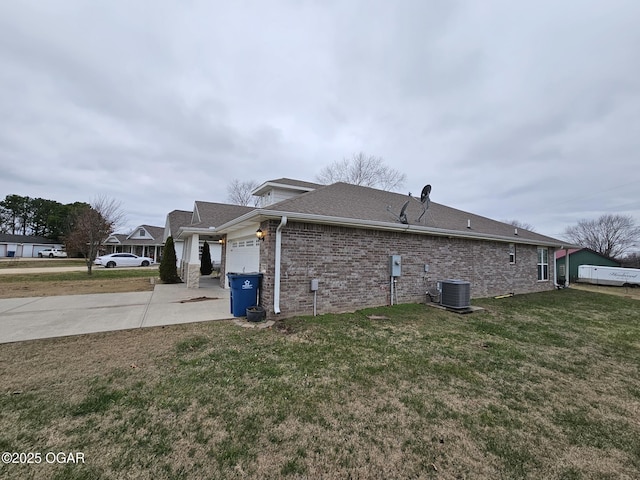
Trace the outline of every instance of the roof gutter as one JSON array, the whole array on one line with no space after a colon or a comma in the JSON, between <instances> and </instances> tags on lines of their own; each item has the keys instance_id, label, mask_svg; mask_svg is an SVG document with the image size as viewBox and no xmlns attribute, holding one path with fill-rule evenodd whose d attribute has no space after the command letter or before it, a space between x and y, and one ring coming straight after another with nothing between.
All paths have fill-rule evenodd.
<instances>
[{"instance_id":1,"label":"roof gutter","mask_svg":"<svg viewBox=\"0 0 640 480\"><path fill-rule=\"evenodd\" d=\"M261 219L277 219L286 216L290 220L337 225L349 227L393 231L407 232L452 238L462 238L469 239L490 240L520 244L547 246L559 248L566 248L566 244L561 243L551 238L549 240L533 239L515 235L513 237L483 233L467 232L414 225L403 224L379 221L365 220L305 213L275 211L266 209L256 209L220 226L216 230L220 233L226 233L227 228L232 231L233 227L247 221L257 222Z\"/></svg>"},{"instance_id":2,"label":"roof gutter","mask_svg":"<svg viewBox=\"0 0 640 480\"><path fill-rule=\"evenodd\" d=\"M281 257L282 229L287 223L287 216L283 215L279 224L276 230L275 249L275 259L274 282L274 314L280 314L280 290L281 268Z\"/></svg>"}]
</instances>

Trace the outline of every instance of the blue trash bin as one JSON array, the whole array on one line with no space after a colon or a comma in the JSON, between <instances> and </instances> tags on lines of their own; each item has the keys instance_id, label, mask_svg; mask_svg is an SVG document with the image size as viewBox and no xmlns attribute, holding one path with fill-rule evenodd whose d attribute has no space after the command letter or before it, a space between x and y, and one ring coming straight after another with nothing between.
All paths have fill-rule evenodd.
<instances>
[{"instance_id":1,"label":"blue trash bin","mask_svg":"<svg viewBox=\"0 0 640 480\"><path fill-rule=\"evenodd\" d=\"M246 309L257 305L260 282L262 275L261 273L228 273L227 276L228 277L231 291L230 294L230 311L234 317L241 317L246 316Z\"/></svg>"}]
</instances>

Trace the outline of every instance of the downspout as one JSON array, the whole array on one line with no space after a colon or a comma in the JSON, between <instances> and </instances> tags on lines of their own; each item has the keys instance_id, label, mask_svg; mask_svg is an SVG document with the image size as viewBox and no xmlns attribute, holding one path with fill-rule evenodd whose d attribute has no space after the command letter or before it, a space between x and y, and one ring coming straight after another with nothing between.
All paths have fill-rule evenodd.
<instances>
[{"instance_id":1,"label":"downspout","mask_svg":"<svg viewBox=\"0 0 640 480\"><path fill-rule=\"evenodd\" d=\"M556 289L565 288L569 288L569 249L562 247L560 248L565 251L565 281L562 285L558 283L558 267L557 269L558 263L555 259L555 254L554 257L554 286Z\"/></svg>"},{"instance_id":2,"label":"downspout","mask_svg":"<svg viewBox=\"0 0 640 480\"><path fill-rule=\"evenodd\" d=\"M282 229L287 223L287 217L282 215L281 221L276 230L275 251L274 287L274 314L280 314L280 289L281 267L281 257Z\"/></svg>"}]
</instances>

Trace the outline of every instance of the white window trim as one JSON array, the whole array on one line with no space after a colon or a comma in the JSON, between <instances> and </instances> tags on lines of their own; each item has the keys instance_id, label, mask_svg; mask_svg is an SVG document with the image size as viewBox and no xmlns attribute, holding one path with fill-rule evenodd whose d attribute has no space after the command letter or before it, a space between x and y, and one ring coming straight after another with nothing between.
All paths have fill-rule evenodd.
<instances>
[{"instance_id":1,"label":"white window trim","mask_svg":"<svg viewBox=\"0 0 640 480\"><path fill-rule=\"evenodd\" d=\"M548 248L544 247L538 247L537 252L538 257L537 260L537 264L536 273L538 282L545 282L549 281L549 259ZM545 263L544 261L544 253L541 260L540 255L540 251L546 251L546 256L547 258ZM546 265L546 278L540 278L540 271L544 275L545 269L544 268ZM539 268L542 267L542 269Z\"/></svg>"}]
</instances>

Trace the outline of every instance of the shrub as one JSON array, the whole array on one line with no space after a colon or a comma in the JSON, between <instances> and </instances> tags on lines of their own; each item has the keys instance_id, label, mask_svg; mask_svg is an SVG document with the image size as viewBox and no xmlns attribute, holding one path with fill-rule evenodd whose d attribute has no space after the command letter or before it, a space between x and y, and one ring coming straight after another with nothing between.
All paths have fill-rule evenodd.
<instances>
[{"instance_id":1,"label":"shrub","mask_svg":"<svg viewBox=\"0 0 640 480\"><path fill-rule=\"evenodd\" d=\"M159 269L160 279L165 283L180 283L181 280L178 274L176 265L177 261L173 239L170 235L166 241Z\"/></svg>"},{"instance_id":2,"label":"shrub","mask_svg":"<svg viewBox=\"0 0 640 480\"><path fill-rule=\"evenodd\" d=\"M210 249L209 244L205 241L203 245L201 262L200 271L201 275L210 275L213 271L213 267L211 259Z\"/></svg>"}]
</instances>

